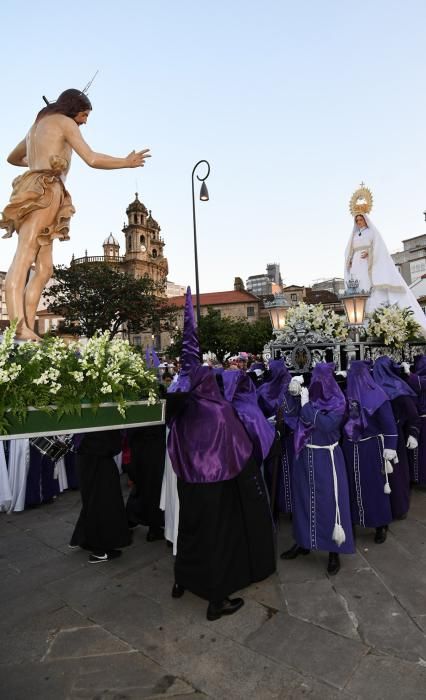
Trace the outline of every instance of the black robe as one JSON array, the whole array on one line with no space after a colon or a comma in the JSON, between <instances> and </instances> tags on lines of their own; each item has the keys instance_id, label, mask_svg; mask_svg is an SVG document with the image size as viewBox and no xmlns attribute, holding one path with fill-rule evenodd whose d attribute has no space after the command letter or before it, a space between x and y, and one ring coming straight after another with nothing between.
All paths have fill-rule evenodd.
<instances>
[{"instance_id":1,"label":"black robe","mask_svg":"<svg viewBox=\"0 0 426 700\"><path fill-rule=\"evenodd\" d=\"M78 545L89 550L102 553L128 546L131 541L121 488L119 473L113 457L121 451L121 434L119 430L113 431L102 431L85 434L78 448L76 463L82 501L82 509L71 539L71 545Z\"/></svg>"},{"instance_id":2,"label":"black robe","mask_svg":"<svg viewBox=\"0 0 426 700\"><path fill-rule=\"evenodd\" d=\"M164 470L166 445L166 425L156 425L142 428L136 428L128 430L128 442L131 453L131 462L127 468L127 472L134 485L128 498L126 509L129 523L146 525L155 528L164 527L164 513L159 507Z\"/></svg>"},{"instance_id":3,"label":"black robe","mask_svg":"<svg viewBox=\"0 0 426 700\"><path fill-rule=\"evenodd\" d=\"M175 567L175 581L186 589L209 601L221 601L232 593L267 577L275 571L275 532L263 477L255 461L252 457L239 476L230 480L211 483L188 483L178 478L178 489L180 505L179 531Z\"/></svg>"}]
</instances>

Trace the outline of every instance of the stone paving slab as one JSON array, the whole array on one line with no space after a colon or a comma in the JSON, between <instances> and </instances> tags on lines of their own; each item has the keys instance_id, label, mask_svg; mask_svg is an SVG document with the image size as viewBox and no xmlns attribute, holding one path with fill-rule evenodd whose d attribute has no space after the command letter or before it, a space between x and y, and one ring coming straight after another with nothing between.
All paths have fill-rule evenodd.
<instances>
[{"instance_id":1,"label":"stone paving slab","mask_svg":"<svg viewBox=\"0 0 426 700\"><path fill-rule=\"evenodd\" d=\"M342 690L362 658L369 650L361 642L338 635L316 626L302 621L282 613L278 613L263 626L261 630L247 640L247 644L250 648L275 660L286 664L299 672L321 680Z\"/></svg>"},{"instance_id":2,"label":"stone paving slab","mask_svg":"<svg viewBox=\"0 0 426 700\"><path fill-rule=\"evenodd\" d=\"M413 490L409 519L392 524L386 544L374 545L374 531L357 528L357 553L343 558L341 572L331 579L326 575L327 553L315 553L289 561L278 560L277 574L240 592L246 603L237 615L211 623L206 620L206 602L187 592L180 600L172 599L173 557L165 542L146 543L146 528L136 528L133 545L125 549L120 559L96 566L88 564L88 552L68 549L67 543L81 506L78 493L64 493L51 504L17 514L0 514L0 589L2 604L0 618L0 695L8 700L80 700L107 700L174 697L197 700L201 698L279 700L387 700L425 697L426 561L423 548L426 525L426 491ZM291 521L283 517L278 534L278 554L292 545Z\"/></svg>"}]
</instances>

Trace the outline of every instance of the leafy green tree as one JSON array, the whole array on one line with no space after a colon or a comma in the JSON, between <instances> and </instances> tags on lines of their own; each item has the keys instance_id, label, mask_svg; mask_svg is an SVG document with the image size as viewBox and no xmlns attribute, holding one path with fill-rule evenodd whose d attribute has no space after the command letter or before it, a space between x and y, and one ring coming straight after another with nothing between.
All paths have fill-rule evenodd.
<instances>
[{"instance_id":1,"label":"leafy green tree","mask_svg":"<svg viewBox=\"0 0 426 700\"><path fill-rule=\"evenodd\" d=\"M165 299L158 296L163 288L146 275L137 279L128 274L120 272L108 263L97 262L70 265L70 267L60 266L54 268L54 280L51 286L46 289L43 294L48 303L48 310L65 318L63 328L73 333L92 337L97 330L103 331L109 330L112 338L125 327L129 334L153 330L155 331L168 330L174 326L176 309L167 303Z\"/></svg>"},{"instance_id":2,"label":"leafy green tree","mask_svg":"<svg viewBox=\"0 0 426 700\"><path fill-rule=\"evenodd\" d=\"M257 354L261 352L264 346L272 337L272 328L269 319L260 319L250 323L244 319L222 318L219 311L209 307L207 315L203 315L200 320L199 336L201 349L203 353L210 351L214 353L221 363L227 353L233 355L243 351L253 354ZM173 343L168 349L169 355L180 356L182 349L182 331L180 330L173 335Z\"/></svg>"}]
</instances>

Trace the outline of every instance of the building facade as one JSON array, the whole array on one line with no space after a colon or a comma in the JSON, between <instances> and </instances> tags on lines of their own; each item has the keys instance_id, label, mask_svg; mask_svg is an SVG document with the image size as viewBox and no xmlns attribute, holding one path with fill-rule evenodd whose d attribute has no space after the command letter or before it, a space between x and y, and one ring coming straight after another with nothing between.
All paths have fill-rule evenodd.
<instances>
[{"instance_id":1,"label":"building facade","mask_svg":"<svg viewBox=\"0 0 426 700\"><path fill-rule=\"evenodd\" d=\"M426 274L426 233L418 236L403 240L403 250L392 254L391 256L398 270L408 286L412 285L417 280Z\"/></svg>"},{"instance_id":2,"label":"building facade","mask_svg":"<svg viewBox=\"0 0 426 700\"><path fill-rule=\"evenodd\" d=\"M220 313L221 318L244 319L249 322L253 322L259 319L261 300L247 291L233 291L216 292L200 294L200 307L201 315L207 315L209 308L212 308ZM185 301L185 296L177 296L167 300L177 308L177 328L183 329L183 320ZM196 307L196 295L192 295L194 310L194 314Z\"/></svg>"}]
</instances>

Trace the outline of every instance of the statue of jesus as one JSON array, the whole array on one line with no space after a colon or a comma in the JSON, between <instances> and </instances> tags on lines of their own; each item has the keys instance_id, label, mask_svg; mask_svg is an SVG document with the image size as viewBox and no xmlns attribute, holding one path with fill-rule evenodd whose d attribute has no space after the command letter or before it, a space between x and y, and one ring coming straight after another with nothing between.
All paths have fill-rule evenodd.
<instances>
[{"instance_id":1,"label":"statue of jesus","mask_svg":"<svg viewBox=\"0 0 426 700\"><path fill-rule=\"evenodd\" d=\"M18 234L18 246L5 280L6 305L10 322L17 320L17 337L26 340L40 340L39 336L34 332L35 317L42 292L53 272L52 247L53 239L68 240L70 219L75 212L70 195L64 185L70 167L72 152L76 152L90 167L107 170L112 169L143 167L150 150L132 151L128 156L121 158L94 152L81 136L79 127L87 122L92 106L86 94L80 90L69 89L60 94L58 99L41 110L26 136L13 150L7 159L10 164L29 168L26 172L13 180L11 199L2 212L0 227L7 230L4 238L11 237L15 230Z\"/></svg>"}]
</instances>

